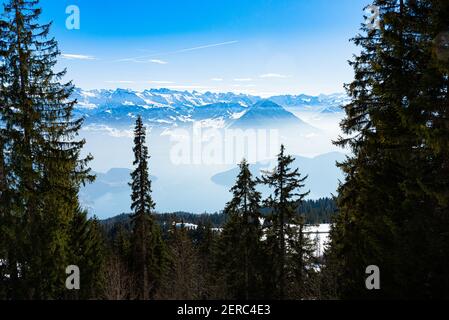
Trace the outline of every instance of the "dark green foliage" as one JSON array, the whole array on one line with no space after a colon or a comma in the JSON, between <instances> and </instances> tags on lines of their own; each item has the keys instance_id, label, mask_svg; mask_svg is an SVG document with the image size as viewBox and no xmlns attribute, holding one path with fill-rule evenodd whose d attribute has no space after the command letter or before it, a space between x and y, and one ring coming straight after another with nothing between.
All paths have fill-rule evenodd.
<instances>
[{"instance_id":1,"label":"dark green foliage","mask_svg":"<svg viewBox=\"0 0 449 320\"><path fill-rule=\"evenodd\" d=\"M170 229L168 243L170 263L164 278L159 295L160 298L174 300L193 300L202 298L204 289L204 274L200 272L200 268L198 250L193 244L192 239L188 236L188 231L183 224L178 226L173 222Z\"/></svg>"},{"instance_id":2,"label":"dark green foliage","mask_svg":"<svg viewBox=\"0 0 449 320\"><path fill-rule=\"evenodd\" d=\"M227 205L225 209L225 213L228 217L227 222L224 226L220 239L219 254L219 258L221 269L220 271L224 277L228 297L239 299L260 299L262 296L262 271L260 268L262 260L262 243L261 245L262 232L260 206L261 195L256 190L256 181L253 179L247 162L243 161L240 165L240 171L235 186L230 190L233 194L233 198Z\"/></svg>"},{"instance_id":3,"label":"dark green foliage","mask_svg":"<svg viewBox=\"0 0 449 320\"><path fill-rule=\"evenodd\" d=\"M155 220L160 226L164 235L169 231L171 221L182 221L187 224L204 225L208 224L213 228L222 228L227 220L227 216L224 212L209 214L208 213L198 214L184 212L168 213L160 213L154 212L153 215ZM305 223L310 224L331 223L332 219L338 212L335 200L330 198L323 198L316 200L303 200L302 204L298 207L298 213L306 219ZM129 214L123 214L101 221L102 225L108 233L115 234L117 231L117 226L119 225L124 228L131 230L131 220ZM261 210L262 215L268 215L271 211L263 207Z\"/></svg>"},{"instance_id":4,"label":"dark green foliage","mask_svg":"<svg viewBox=\"0 0 449 320\"><path fill-rule=\"evenodd\" d=\"M134 165L137 168L131 173L132 182L130 185L132 189L132 204L131 208L134 212L132 219L133 230L131 240L131 250L132 266L138 287L136 288L138 299L147 300L153 296L160 284L160 280L165 267L166 251L159 226L155 223L152 211L155 205L151 196L151 183L148 171L148 149L146 145L146 131L140 115L136 122L134 145L133 149L135 157Z\"/></svg>"},{"instance_id":5,"label":"dark green foliage","mask_svg":"<svg viewBox=\"0 0 449 320\"><path fill-rule=\"evenodd\" d=\"M298 209L299 215L305 218L305 223L314 225L317 224L327 224L331 223L333 217L337 215L337 211L338 211L335 199L325 198L315 200L303 200L301 204Z\"/></svg>"},{"instance_id":6,"label":"dark green foliage","mask_svg":"<svg viewBox=\"0 0 449 320\"><path fill-rule=\"evenodd\" d=\"M132 215L124 215L102 222L88 218L79 203L78 194L81 185L93 180L88 164L92 157L80 158L84 142L77 137L83 121L72 117L75 101L69 100L73 90L72 83L60 83L66 71L54 72L59 54L56 41L49 36L50 26L39 23L40 11L37 0L8 0L0 20L0 299L222 299L226 299L449 298L449 86L449 2L440 0L374 0L373 4L380 8L381 30L369 30L366 25L353 41L362 49L351 63L355 71L355 80L346 87L352 101L345 107L346 117L342 123L343 134L335 144L350 149L351 154L340 166L347 177L339 189L337 205L333 199L303 200L309 193L302 193L307 178L291 167L293 160L282 147L275 170L265 173L259 182L271 187L272 195L263 202L245 160L241 165L236 184L231 190L233 197L222 214L198 215L181 212L163 215L155 213L148 164L149 158L145 130L141 117L137 119L134 142L135 168L132 174ZM333 218L330 249L319 259L314 256L315 244L304 232L309 223L328 223ZM69 264L79 266L81 273L81 291L69 291L65 288L66 268ZM381 291L368 291L365 286L366 268L375 264L381 269ZM198 225L196 229L186 229L184 222Z\"/></svg>"},{"instance_id":7,"label":"dark green foliage","mask_svg":"<svg viewBox=\"0 0 449 320\"><path fill-rule=\"evenodd\" d=\"M355 80L346 87L353 101L346 108L346 118L342 124L343 131L350 138L339 138L338 145L351 148L353 155L340 165L346 175L346 180L339 189L338 205L340 210L332 236L332 249L329 255L336 265L334 269L339 278L340 297L348 298L441 298L449 296L449 275L447 267L449 254L448 239L449 222L448 143L448 115L449 97L448 60L438 53L438 41L440 33L447 33L449 29L449 5L447 1L427 0L379 0L373 2L381 9L381 30L369 30L363 27L363 34L356 37L353 41L363 49L351 64L355 71ZM379 265L382 275L382 290L369 292L365 287L365 268L370 265Z\"/></svg>"},{"instance_id":8,"label":"dark green foliage","mask_svg":"<svg viewBox=\"0 0 449 320\"><path fill-rule=\"evenodd\" d=\"M297 217L292 221L296 227L293 227L288 237L287 244L289 259L286 277L286 294L289 299L294 299L298 300L316 298L319 291L319 275L316 269L320 267L319 262L316 256L316 251L317 245L313 239L307 234L304 217Z\"/></svg>"},{"instance_id":9,"label":"dark green foliage","mask_svg":"<svg viewBox=\"0 0 449 320\"><path fill-rule=\"evenodd\" d=\"M290 166L294 160L291 156L285 155L285 147L281 146L281 152L278 156L278 163L276 168L271 172L265 172L260 182L269 186L272 190L272 195L264 201L264 206L272 209L267 219L266 244L270 269L268 273L270 275L266 280L272 292L273 298L280 299L285 299L287 296L288 287L291 280L291 267L294 267L297 263L294 251L303 249L297 247L299 241L305 242L302 234L298 234L298 207L309 192L303 193L298 192L304 187L304 183L308 176L302 177L298 169L292 169ZM302 276L302 272L297 272L304 267L300 266L294 273ZM298 251L302 258L306 256Z\"/></svg>"},{"instance_id":10,"label":"dark green foliage","mask_svg":"<svg viewBox=\"0 0 449 320\"><path fill-rule=\"evenodd\" d=\"M113 229L114 231L110 234L109 238L111 239L112 246L112 250L122 259L129 260L131 252L131 234L130 230L125 228L122 224L116 224Z\"/></svg>"},{"instance_id":11,"label":"dark green foliage","mask_svg":"<svg viewBox=\"0 0 449 320\"><path fill-rule=\"evenodd\" d=\"M222 282L222 274L217 266L219 257L218 250L220 236L219 232L213 230L213 226L211 222L206 220L206 222L200 222L199 226L192 233L192 239L198 253L199 265L199 271L202 276L202 281L203 285L201 293L200 299L218 299L225 296L221 294L225 288L224 282Z\"/></svg>"},{"instance_id":12,"label":"dark green foliage","mask_svg":"<svg viewBox=\"0 0 449 320\"><path fill-rule=\"evenodd\" d=\"M157 221L158 221L160 225L165 225L169 226L171 221L182 221L185 223L189 223L193 224L198 225L210 224L212 228L218 228L223 226L226 221L226 215L223 213L219 213L207 214L209 213L198 214L183 212L176 212L174 213L156 214L155 217Z\"/></svg>"},{"instance_id":13,"label":"dark green foliage","mask_svg":"<svg viewBox=\"0 0 449 320\"><path fill-rule=\"evenodd\" d=\"M80 153L85 141L77 141L76 137L83 119L72 120L72 111L76 102L69 99L73 89L72 83L61 84L60 80L66 72L53 72L59 53L56 41L49 37L50 24L42 25L38 22L41 11L38 7L38 1L10 0L4 5L4 14L0 22L0 124L0 184L2 236L0 254L5 263L2 278L7 298L40 299L57 299L66 295L65 280L65 268L72 263L75 248L71 247L71 225L78 212L78 191L81 184L93 180L87 165L91 157L80 159Z\"/></svg>"},{"instance_id":14,"label":"dark green foliage","mask_svg":"<svg viewBox=\"0 0 449 320\"><path fill-rule=\"evenodd\" d=\"M71 261L74 261L73 264L78 266L82 272L81 286L79 290L67 294L67 298L73 298L85 300L95 298L101 298L104 294L104 272L107 252L106 249L105 236L98 220L96 218L88 221L86 212L78 211L72 222L72 226L70 243L70 247L74 249L72 253Z\"/></svg>"},{"instance_id":15,"label":"dark green foliage","mask_svg":"<svg viewBox=\"0 0 449 320\"><path fill-rule=\"evenodd\" d=\"M247 163L243 162L235 185L232 189L233 197L226 207L223 214L206 215L196 215L184 213L151 215L162 230L162 236L169 248L168 268L162 273L160 284L153 295L157 299L250 299L279 298L279 280L273 275L279 267L280 245L279 230L274 228L278 217L274 210L261 209L261 198L251 174ZM307 219L316 221L328 214L335 213L335 203L330 199L304 201L305 206L300 205L302 199L306 194L298 193L305 180L296 170L291 170L288 165L291 158L282 154L280 158L283 185L287 188L297 186L296 190L290 189L283 207L271 201L276 208L282 208L291 214L284 224L285 234L285 298L294 299L312 299L320 296L320 276L317 271L320 263L314 255L316 247L304 231L307 218L299 212L311 212ZM102 222L107 231L109 242L113 248L113 256L122 257L122 261L130 261L132 266L135 262L129 239L133 237L132 224L128 215L122 215ZM186 223L193 224L197 227L186 228ZM115 294L113 298L120 296L124 294ZM141 279L137 278L136 286Z\"/></svg>"}]
</instances>

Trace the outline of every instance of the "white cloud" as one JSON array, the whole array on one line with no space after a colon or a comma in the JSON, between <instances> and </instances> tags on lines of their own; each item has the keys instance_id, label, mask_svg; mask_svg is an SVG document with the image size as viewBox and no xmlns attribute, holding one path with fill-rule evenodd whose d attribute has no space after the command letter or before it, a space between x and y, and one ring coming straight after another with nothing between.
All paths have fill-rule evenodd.
<instances>
[{"instance_id":1,"label":"white cloud","mask_svg":"<svg viewBox=\"0 0 449 320\"><path fill-rule=\"evenodd\" d=\"M211 81L213 81L220 82L224 80L225 79L219 78L212 78Z\"/></svg>"},{"instance_id":2,"label":"white cloud","mask_svg":"<svg viewBox=\"0 0 449 320\"><path fill-rule=\"evenodd\" d=\"M63 54L61 55L64 59L73 60L95 60L95 57L87 55L73 54Z\"/></svg>"},{"instance_id":3,"label":"white cloud","mask_svg":"<svg viewBox=\"0 0 449 320\"><path fill-rule=\"evenodd\" d=\"M251 78L237 78L235 79L234 80L234 81L239 82L249 82L254 80Z\"/></svg>"},{"instance_id":4,"label":"white cloud","mask_svg":"<svg viewBox=\"0 0 449 320\"><path fill-rule=\"evenodd\" d=\"M153 63L157 64L164 65L168 64L168 62L162 60L156 59L151 59L150 62Z\"/></svg>"},{"instance_id":5,"label":"white cloud","mask_svg":"<svg viewBox=\"0 0 449 320\"><path fill-rule=\"evenodd\" d=\"M119 84L132 84L136 82L132 81L122 80L119 80L115 81L106 81L106 83Z\"/></svg>"},{"instance_id":6,"label":"white cloud","mask_svg":"<svg viewBox=\"0 0 449 320\"><path fill-rule=\"evenodd\" d=\"M266 74L260 75L260 78L287 78L290 76L274 73L270 73Z\"/></svg>"},{"instance_id":7,"label":"white cloud","mask_svg":"<svg viewBox=\"0 0 449 320\"><path fill-rule=\"evenodd\" d=\"M282 95L282 93L271 91L259 91L258 93L257 91L257 95L263 98L268 98L278 95Z\"/></svg>"},{"instance_id":8,"label":"white cloud","mask_svg":"<svg viewBox=\"0 0 449 320\"><path fill-rule=\"evenodd\" d=\"M121 130L106 126L107 125L100 125L98 126L94 125L90 125L92 126L87 126L83 128L83 130L93 132L100 132L105 133L112 137L119 138L124 138L122 137L130 138L134 136L133 130Z\"/></svg>"},{"instance_id":9,"label":"white cloud","mask_svg":"<svg viewBox=\"0 0 449 320\"><path fill-rule=\"evenodd\" d=\"M160 85L167 84L173 84L176 82L170 81L148 81L148 83L157 84L162 84Z\"/></svg>"},{"instance_id":10,"label":"white cloud","mask_svg":"<svg viewBox=\"0 0 449 320\"><path fill-rule=\"evenodd\" d=\"M234 84L233 87L240 88L251 88L258 87L254 84L250 84L244 85L238 84Z\"/></svg>"}]
</instances>

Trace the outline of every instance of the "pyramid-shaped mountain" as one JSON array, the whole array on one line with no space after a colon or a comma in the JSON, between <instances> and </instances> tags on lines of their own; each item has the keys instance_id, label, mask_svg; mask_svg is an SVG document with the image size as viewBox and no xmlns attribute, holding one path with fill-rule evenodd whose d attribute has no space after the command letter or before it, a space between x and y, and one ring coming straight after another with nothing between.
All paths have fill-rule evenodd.
<instances>
[{"instance_id":1,"label":"pyramid-shaped mountain","mask_svg":"<svg viewBox=\"0 0 449 320\"><path fill-rule=\"evenodd\" d=\"M291 128L303 131L315 132L319 130L297 117L292 113L288 111L281 106L269 100L262 100L251 106L245 114L231 124L230 128L241 128L246 129L250 128L257 129L291 129Z\"/></svg>"}]
</instances>

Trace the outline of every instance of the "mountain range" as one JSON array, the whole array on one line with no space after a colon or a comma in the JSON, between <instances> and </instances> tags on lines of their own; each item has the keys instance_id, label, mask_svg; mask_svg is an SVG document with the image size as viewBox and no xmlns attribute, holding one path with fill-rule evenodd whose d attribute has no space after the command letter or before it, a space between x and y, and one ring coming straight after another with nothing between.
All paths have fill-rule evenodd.
<instances>
[{"instance_id":1,"label":"mountain range","mask_svg":"<svg viewBox=\"0 0 449 320\"><path fill-rule=\"evenodd\" d=\"M261 126L266 127L268 123L274 124L278 119L299 126L306 124L291 112L296 111L306 111L318 113L338 113L342 111L341 106L348 100L345 94L322 95L318 96L298 95L290 95L276 96L266 99L246 94L178 91L167 89L153 89L140 92L126 89L106 90L83 90L77 87L71 97L78 101L75 110L75 116L82 116L86 118L86 125L104 124L115 127L127 127L134 122L137 115L142 115L145 122L153 126L166 128L184 126L200 121L216 127L236 127Z\"/></svg>"},{"instance_id":2,"label":"mountain range","mask_svg":"<svg viewBox=\"0 0 449 320\"><path fill-rule=\"evenodd\" d=\"M198 213L206 211L211 212L221 210L230 197L229 189L235 178L237 165L244 157L250 162L255 173L271 167L281 144L285 145L289 154L297 155L295 164L306 174L311 175L306 187L312 191L310 198L315 199L335 193L341 174L335 163L343 159L345 154L335 153L340 150L331 143L339 135L338 124L343 116L341 106L348 102L345 94L311 96L305 95L288 95L265 98L245 94L177 91L168 89L153 89L140 92L122 89L112 90L84 90L75 88L72 98L77 100L75 115L85 117L85 123L79 135L87 141L82 154L93 154L92 168L98 173L96 182L83 188L80 193L83 204L91 214L106 217L129 211L129 193L130 171L133 167L133 128L136 116L141 115L146 125L150 130L147 141L150 151L150 173L158 178L153 178L153 195L157 205L156 210L161 212L186 211ZM200 130L199 134L192 128L198 123L204 128L220 130ZM235 129L240 140L233 135L228 136L224 129ZM253 136L247 129L257 129Z\"/></svg>"}]
</instances>

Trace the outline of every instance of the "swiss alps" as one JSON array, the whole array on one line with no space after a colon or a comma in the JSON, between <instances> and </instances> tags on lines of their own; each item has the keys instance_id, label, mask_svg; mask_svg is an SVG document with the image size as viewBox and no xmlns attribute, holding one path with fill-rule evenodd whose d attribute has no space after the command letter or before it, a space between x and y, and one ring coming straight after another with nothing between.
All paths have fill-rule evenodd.
<instances>
[{"instance_id":1,"label":"swiss alps","mask_svg":"<svg viewBox=\"0 0 449 320\"><path fill-rule=\"evenodd\" d=\"M153 89L140 92L125 89L109 90L92 90L88 91L76 88L72 97L78 100L75 112L77 116L85 116L87 125L98 124L106 124L110 126L127 127L133 123L134 119L138 114L142 115L146 123L161 127L182 126L193 122L204 121L219 127L238 126L248 127L253 124L257 127L268 125L268 119L275 120L286 120L290 123L297 122L298 126L307 125L292 112L299 111L319 113L341 113L341 107L347 99L344 94L324 95L317 96L297 95L276 96L266 99L246 94L178 91L167 89Z\"/></svg>"},{"instance_id":2,"label":"swiss alps","mask_svg":"<svg viewBox=\"0 0 449 320\"><path fill-rule=\"evenodd\" d=\"M162 212L185 210L196 213L218 211L229 199L229 180L233 181L237 164L244 158L251 162L255 170L272 168L281 143L285 145L290 153L297 155L298 163L310 176L308 184L313 187L312 198L330 197L342 176L335 163L345 158L331 142L339 135L339 123L343 115L341 108L347 101L345 94L311 96L305 95L288 95L265 98L245 94L177 91L168 89L153 89L140 92L122 89L112 90L84 90L77 88L71 97L76 99L75 116L86 118L80 134L87 142L83 152L93 154L92 168L97 172L97 182L82 189L80 195L84 206L102 218L128 211L130 206L129 173L132 167L133 128L137 115L141 115L151 132L147 138L151 156L150 165L154 188L153 196L157 204L156 209ZM226 133L232 132L237 140L226 139ZM179 151L186 157L179 161L178 156ZM234 142L228 150L227 145L230 141ZM195 131L199 123L202 130Z\"/></svg>"}]
</instances>

